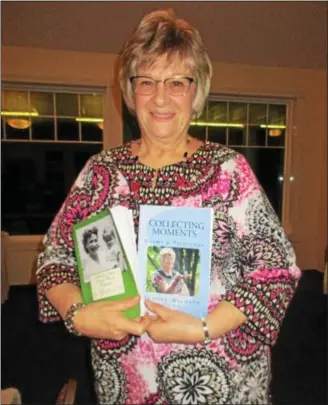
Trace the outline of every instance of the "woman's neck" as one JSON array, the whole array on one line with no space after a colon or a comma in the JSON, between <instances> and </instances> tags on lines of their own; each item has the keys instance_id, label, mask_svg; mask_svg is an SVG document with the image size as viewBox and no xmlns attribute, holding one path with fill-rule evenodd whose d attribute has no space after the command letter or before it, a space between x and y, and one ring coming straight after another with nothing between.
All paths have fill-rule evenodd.
<instances>
[{"instance_id":1,"label":"woman's neck","mask_svg":"<svg viewBox=\"0 0 328 405\"><path fill-rule=\"evenodd\" d=\"M167 268L163 267L162 269L166 275L171 275L173 271L173 269L171 268Z\"/></svg>"},{"instance_id":2,"label":"woman's neck","mask_svg":"<svg viewBox=\"0 0 328 405\"><path fill-rule=\"evenodd\" d=\"M191 138L187 135L184 135L179 138L172 141L172 140L155 139L151 139L146 136L142 136L141 140L138 143L140 149L135 152L138 156L140 163L147 165L156 169L160 168L164 166L177 163L187 158L190 151L189 146L191 142Z\"/></svg>"}]
</instances>

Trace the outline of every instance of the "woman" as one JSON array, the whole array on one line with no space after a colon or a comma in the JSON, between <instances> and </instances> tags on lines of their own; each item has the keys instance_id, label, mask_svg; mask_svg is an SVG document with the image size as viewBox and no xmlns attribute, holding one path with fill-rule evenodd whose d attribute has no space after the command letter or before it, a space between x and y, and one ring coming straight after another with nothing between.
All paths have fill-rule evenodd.
<instances>
[{"instance_id":1,"label":"woman","mask_svg":"<svg viewBox=\"0 0 328 405\"><path fill-rule=\"evenodd\" d=\"M152 280L152 284L156 291L161 293L174 294L189 296L190 294L187 286L184 280L188 278L188 275L184 275L175 270L174 269L175 260L176 256L174 250L170 248L164 248L160 250L159 256L161 264L161 268L157 269L153 276Z\"/></svg>"},{"instance_id":2,"label":"woman","mask_svg":"<svg viewBox=\"0 0 328 405\"><path fill-rule=\"evenodd\" d=\"M95 226L93 228L85 230L82 236L82 242L84 249L88 256L82 263L83 269L84 278L85 282L90 282L91 276L104 270L103 264L100 258L99 252L100 246L98 240L98 230Z\"/></svg>"},{"instance_id":3,"label":"woman","mask_svg":"<svg viewBox=\"0 0 328 405\"><path fill-rule=\"evenodd\" d=\"M200 115L209 91L212 68L198 31L185 21L177 20L171 11L157 11L144 17L136 31L124 46L121 56L120 82L127 107L136 114L141 132L141 140L95 155L85 166L52 225L45 241L46 251L39 256L38 287L42 321L52 321L64 318L67 328L72 332L93 338L91 354L99 403L158 403L185 404L216 403L220 404L269 403L270 348L276 341L279 328L300 276L293 250L283 231L275 214L244 157L229 149L210 142L202 142L189 136L188 131L191 119ZM147 301L147 307L158 316L154 319L147 316L135 321L124 318L122 311L137 304L138 298L114 303L94 303L82 306L71 233L73 219L77 222L89 215L115 205L125 205L133 210L136 232L139 225L139 204L157 204L177 206L210 206L214 208L213 243L209 313L204 320ZM65 258L55 254L62 249L66 250Z\"/></svg>"}]
</instances>

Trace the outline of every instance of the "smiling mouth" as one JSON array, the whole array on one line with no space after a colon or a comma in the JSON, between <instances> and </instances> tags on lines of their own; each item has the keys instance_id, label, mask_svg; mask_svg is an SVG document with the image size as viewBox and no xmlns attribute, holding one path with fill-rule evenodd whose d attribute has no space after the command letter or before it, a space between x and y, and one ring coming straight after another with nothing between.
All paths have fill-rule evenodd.
<instances>
[{"instance_id":1,"label":"smiling mouth","mask_svg":"<svg viewBox=\"0 0 328 405\"><path fill-rule=\"evenodd\" d=\"M172 119L174 117L174 113L153 113L152 111L151 115L155 120L162 121L166 121Z\"/></svg>"}]
</instances>

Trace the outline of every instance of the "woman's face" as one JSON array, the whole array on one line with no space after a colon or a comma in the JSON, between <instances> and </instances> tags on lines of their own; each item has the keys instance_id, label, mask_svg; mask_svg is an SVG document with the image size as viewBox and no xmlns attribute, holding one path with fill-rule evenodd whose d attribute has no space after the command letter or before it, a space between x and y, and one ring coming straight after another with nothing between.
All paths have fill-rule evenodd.
<instances>
[{"instance_id":1,"label":"woman's face","mask_svg":"<svg viewBox=\"0 0 328 405\"><path fill-rule=\"evenodd\" d=\"M163 266L165 270L169 270L173 269L175 261L174 257L170 254L165 254L163 257Z\"/></svg>"},{"instance_id":2,"label":"woman's face","mask_svg":"<svg viewBox=\"0 0 328 405\"><path fill-rule=\"evenodd\" d=\"M87 241L86 247L87 247L89 254L93 254L98 250L99 246L98 242L98 238L96 234L91 234L91 235Z\"/></svg>"},{"instance_id":3,"label":"woman's face","mask_svg":"<svg viewBox=\"0 0 328 405\"><path fill-rule=\"evenodd\" d=\"M159 82L153 95L143 95L135 94L135 109L142 135L145 135L151 139L161 139L168 140L178 138L187 133L193 112L192 109L193 103L196 93L196 87L195 82L191 84L187 94L180 96L171 96L166 90L163 82ZM149 76L157 80L164 80L171 77L178 76L194 77L186 63L182 63L179 59L168 64L165 54L157 60L152 66L146 65L140 67L137 71L137 75L144 75Z\"/></svg>"}]
</instances>

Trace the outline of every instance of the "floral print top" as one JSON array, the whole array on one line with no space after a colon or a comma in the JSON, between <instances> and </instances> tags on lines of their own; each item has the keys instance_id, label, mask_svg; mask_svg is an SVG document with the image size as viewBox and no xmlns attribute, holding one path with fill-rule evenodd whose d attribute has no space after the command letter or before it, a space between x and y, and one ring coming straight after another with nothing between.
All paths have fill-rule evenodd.
<instances>
[{"instance_id":1,"label":"floral print top","mask_svg":"<svg viewBox=\"0 0 328 405\"><path fill-rule=\"evenodd\" d=\"M181 274L177 271L175 270L174 269L170 275L165 273L162 269L157 269L153 276L152 280L152 284L155 289L157 292L161 292L160 287L163 283L166 283L171 284L175 278L176 277ZM172 294L179 294L183 292L187 295L186 292L189 290L183 280L180 280L176 285L174 289L169 293Z\"/></svg>"},{"instance_id":2,"label":"floral print top","mask_svg":"<svg viewBox=\"0 0 328 405\"><path fill-rule=\"evenodd\" d=\"M153 169L138 162L138 158L131 154L130 144L104 151L90 159L81 172L44 238L45 251L40 254L38 261L37 282L41 321L50 322L61 319L55 309L46 299L45 292L53 286L64 283L79 284L72 237L72 225L107 208L121 204L133 210L135 230L139 228L139 204L204 207L214 207L213 242L209 312L223 299L233 304L247 316L247 322L208 345L155 344L146 333L140 337L131 336L119 342L100 339L92 341L92 360L97 395L100 403L151 404L269 404L270 362L270 348L276 341L280 325L293 295L301 273L295 263L294 252L270 204L245 158L231 149L206 141L198 150L184 161L159 169L156 186L152 187Z\"/></svg>"}]
</instances>

